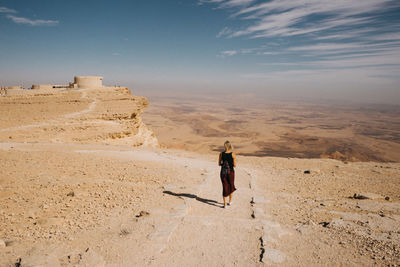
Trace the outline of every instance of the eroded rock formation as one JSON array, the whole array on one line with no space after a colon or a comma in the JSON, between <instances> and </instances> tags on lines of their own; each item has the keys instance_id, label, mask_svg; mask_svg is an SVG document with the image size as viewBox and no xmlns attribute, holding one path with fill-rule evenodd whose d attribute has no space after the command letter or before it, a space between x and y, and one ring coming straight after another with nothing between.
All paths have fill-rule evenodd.
<instances>
[{"instance_id":1,"label":"eroded rock formation","mask_svg":"<svg viewBox=\"0 0 400 267\"><path fill-rule=\"evenodd\" d=\"M25 90L1 99L0 111L3 115L0 119L0 141L31 142L95 143L140 146L158 146L158 142L152 131L143 123L140 115L149 104L148 100L143 97L133 96L128 88L112 87L105 87L97 89L66 89L38 90L33 91Z\"/></svg>"}]
</instances>

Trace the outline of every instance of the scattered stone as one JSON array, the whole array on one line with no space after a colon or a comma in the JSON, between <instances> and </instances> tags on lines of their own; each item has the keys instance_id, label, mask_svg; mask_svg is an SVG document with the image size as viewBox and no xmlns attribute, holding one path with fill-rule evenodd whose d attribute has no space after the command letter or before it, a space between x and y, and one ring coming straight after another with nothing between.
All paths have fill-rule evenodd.
<instances>
[{"instance_id":1,"label":"scattered stone","mask_svg":"<svg viewBox=\"0 0 400 267\"><path fill-rule=\"evenodd\" d=\"M6 247L6 245L5 241L0 239L0 248L2 248Z\"/></svg>"},{"instance_id":2,"label":"scattered stone","mask_svg":"<svg viewBox=\"0 0 400 267\"><path fill-rule=\"evenodd\" d=\"M130 234L129 230L125 229L122 229L120 232L120 236L126 236Z\"/></svg>"},{"instance_id":3,"label":"scattered stone","mask_svg":"<svg viewBox=\"0 0 400 267\"><path fill-rule=\"evenodd\" d=\"M365 199L369 199L369 198L365 196L360 194L354 193L355 194L351 197L348 198L357 199L361 199L359 200Z\"/></svg>"},{"instance_id":4,"label":"scattered stone","mask_svg":"<svg viewBox=\"0 0 400 267\"><path fill-rule=\"evenodd\" d=\"M306 170L305 169L304 174L310 174L310 170Z\"/></svg>"},{"instance_id":5,"label":"scattered stone","mask_svg":"<svg viewBox=\"0 0 400 267\"><path fill-rule=\"evenodd\" d=\"M385 198L386 201L389 201L390 199L389 195L388 197L387 195Z\"/></svg>"},{"instance_id":6,"label":"scattered stone","mask_svg":"<svg viewBox=\"0 0 400 267\"><path fill-rule=\"evenodd\" d=\"M67 196L72 197L76 196L75 195L74 191L72 191L68 193Z\"/></svg>"},{"instance_id":7,"label":"scattered stone","mask_svg":"<svg viewBox=\"0 0 400 267\"><path fill-rule=\"evenodd\" d=\"M142 211L137 215L136 216L137 218L150 215L150 213L146 211Z\"/></svg>"},{"instance_id":8,"label":"scattered stone","mask_svg":"<svg viewBox=\"0 0 400 267\"><path fill-rule=\"evenodd\" d=\"M359 193L361 194L353 193L355 194L351 197L348 198L357 199L363 200L364 199L379 200L383 200L384 198L384 197L378 194L365 192L366 193Z\"/></svg>"},{"instance_id":9,"label":"scattered stone","mask_svg":"<svg viewBox=\"0 0 400 267\"><path fill-rule=\"evenodd\" d=\"M323 226L323 227L327 227L330 223L331 222L320 222L319 224Z\"/></svg>"}]
</instances>

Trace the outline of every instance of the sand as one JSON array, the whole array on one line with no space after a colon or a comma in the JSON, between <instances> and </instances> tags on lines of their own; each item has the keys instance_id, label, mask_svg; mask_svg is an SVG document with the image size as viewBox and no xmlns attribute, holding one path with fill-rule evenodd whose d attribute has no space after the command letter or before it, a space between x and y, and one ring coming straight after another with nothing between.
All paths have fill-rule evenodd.
<instances>
[{"instance_id":1,"label":"sand","mask_svg":"<svg viewBox=\"0 0 400 267\"><path fill-rule=\"evenodd\" d=\"M0 266L14 266L18 261L23 266L316 266L344 266L400 265L400 164L385 162L347 162L331 159L317 159L243 156L239 154L236 172L236 190L232 205L223 210L216 152L182 150L163 146L164 134L158 141L141 119L141 113L146 114L147 100L116 88L93 90L31 92L21 91L0 99L0 107L9 111L0 120ZM181 133L177 138L187 138L184 125Z\"/></svg>"}]
</instances>

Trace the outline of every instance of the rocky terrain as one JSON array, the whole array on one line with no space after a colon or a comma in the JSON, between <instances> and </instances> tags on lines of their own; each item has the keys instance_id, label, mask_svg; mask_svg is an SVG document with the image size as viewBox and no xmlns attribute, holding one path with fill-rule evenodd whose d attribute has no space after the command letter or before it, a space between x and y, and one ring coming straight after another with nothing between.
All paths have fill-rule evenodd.
<instances>
[{"instance_id":1,"label":"rocky terrain","mask_svg":"<svg viewBox=\"0 0 400 267\"><path fill-rule=\"evenodd\" d=\"M331 159L316 159L239 155L236 171L236 190L232 205L222 209L221 186L216 152L196 152L171 148L157 148L157 140L141 119L141 114L148 103L145 98L132 96L126 88L105 88L96 90L48 91L32 91L18 90L0 99L1 118L0 125L0 266L257 266L400 266L400 164L392 162L354 162ZM172 135L177 131L167 123L159 140L165 140L168 132ZM181 134L170 138L190 138L184 134L192 132L182 123ZM211 144L217 149L225 138Z\"/></svg>"},{"instance_id":2,"label":"rocky terrain","mask_svg":"<svg viewBox=\"0 0 400 267\"><path fill-rule=\"evenodd\" d=\"M142 123L140 115L149 104L146 98L133 96L128 88L121 88L105 87L100 89L84 89L78 90L74 89L26 90L12 90L7 97L0 98L0 126L0 141L27 142L83 143L94 143L138 146L142 145L157 146L157 140L152 132Z\"/></svg>"}]
</instances>

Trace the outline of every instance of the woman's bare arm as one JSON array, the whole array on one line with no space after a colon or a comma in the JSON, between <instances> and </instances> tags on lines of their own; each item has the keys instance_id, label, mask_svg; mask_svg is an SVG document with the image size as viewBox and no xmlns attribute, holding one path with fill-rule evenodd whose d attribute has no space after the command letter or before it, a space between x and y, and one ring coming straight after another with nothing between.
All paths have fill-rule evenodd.
<instances>
[{"instance_id":1,"label":"woman's bare arm","mask_svg":"<svg viewBox=\"0 0 400 267\"><path fill-rule=\"evenodd\" d=\"M236 167L236 156L233 152L232 154L233 162L233 166Z\"/></svg>"}]
</instances>

